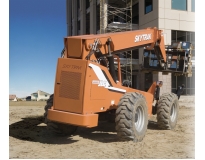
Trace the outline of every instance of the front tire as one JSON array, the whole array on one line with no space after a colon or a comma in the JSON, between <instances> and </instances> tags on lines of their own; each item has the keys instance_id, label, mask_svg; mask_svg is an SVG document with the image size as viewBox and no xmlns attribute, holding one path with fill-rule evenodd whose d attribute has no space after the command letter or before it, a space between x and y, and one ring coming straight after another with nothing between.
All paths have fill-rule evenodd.
<instances>
[{"instance_id":1,"label":"front tire","mask_svg":"<svg viewBox=\"0 0 205 160\"><path fill-rule=\"evenodd\" d=\"M56 134L61 135L71 135L77 130L77 126L70 125L56 122L50 121L47 117L48 113L48 109L52 109L51 108L53 105L53 95L54 97L53 93L47 101L47 104L44 109L45 109L44 117L45 121L45 122L47 125L47 129L51 131Z\"/></svg>"},{"instance_id":2,"label":"front tire","mask_svg":"<svg viewBox=\"0 0 205 160\"><path fill-rule=\"evenodd\" d=\"M139 142L142 141L145 135L147 129L148 119L148 112L146 102L144 96L138 93L134 92L135 93L125 93L122 98L121 98L116 111L116 116L115 120L116 124L117 135L120 140L126 141L130 140L135 142Z\"/></svg>"},{"instance_id":3,"label":"front tire","mask_svg":"<svg viewBox=\"0 0 205 160\"><path fill-rule=\"evenodd\" d=\"M161 96L158 102L157 111L157 123L159 128L162 129L166 129L171 130L175 128L177 122L179 109L178 99L176 95L177 94L171 93L166 93Z\"/></svg>"}]
</instances>

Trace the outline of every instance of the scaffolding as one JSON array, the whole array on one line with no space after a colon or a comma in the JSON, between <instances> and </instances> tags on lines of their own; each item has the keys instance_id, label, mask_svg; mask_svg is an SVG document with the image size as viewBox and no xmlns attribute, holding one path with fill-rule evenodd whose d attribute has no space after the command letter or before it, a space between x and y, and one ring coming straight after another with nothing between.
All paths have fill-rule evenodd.
<instances>
[{"instance_id":1,"label":"scaffolding","mask_svg":"<svg viewBox=\"0 0 205 160\"><path fill-rule=\"evenodd\" d=\"M138 25L136 24L132 24L132 0L100 0L100 34L105 33L111 33L118 32L129 31L137 29ZM132 51L128 51L126 52L121 52L121 53L117 55L120 57L121 63L122 78L125 80L129 80L132 85L132 62L133 64L132 55ZM116 64L116 68L117 70L117 66Z\"/></svg>"}]
</instances>

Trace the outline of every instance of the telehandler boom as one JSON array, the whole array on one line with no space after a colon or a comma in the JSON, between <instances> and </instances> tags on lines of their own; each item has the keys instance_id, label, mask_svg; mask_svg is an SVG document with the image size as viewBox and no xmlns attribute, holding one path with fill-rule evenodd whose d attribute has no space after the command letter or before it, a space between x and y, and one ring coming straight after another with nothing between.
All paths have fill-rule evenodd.
<instances>
[{"instance_id":1,"label":"telehandler boom","mask_svg":"<svg viewBox=\"0 0 205 160\"><path fill-rule=\"evenodd\" d=\"M89 35L73 36L64 38L64 51L60 59L58 58L55 82L54 93L49 99L45 108L45 122L49 129L57 133L71 134L80 126L89 128L97 126L101 114L110 112L114 112L117 134L120 140L131 140L135 142L141 141L145 135L147 128L149 115L157 114L157 121L159 128L168 129L173 129L177 121L179 105L178 100L175 94L171 93L162 94L159 99L159 94L156 94L156 89L162 86L162 81L153 82L148 91L137 90L123 85L121 74L120 59L117 55L122 52L135 49L142 47L148 51L144 58L141 70L149 71L166 72L191 76L191 51L190 53L191 44L187 42L177 43L177 46L165 46L164 39L162 31L155 28L148 28L146 29L123 32L94 35ZM153 103L157 98L158 102L154 106ZM115 61L118 66L116 72ZM179 62L182 60L183 64Z\"/></svg>"}]
</instances>

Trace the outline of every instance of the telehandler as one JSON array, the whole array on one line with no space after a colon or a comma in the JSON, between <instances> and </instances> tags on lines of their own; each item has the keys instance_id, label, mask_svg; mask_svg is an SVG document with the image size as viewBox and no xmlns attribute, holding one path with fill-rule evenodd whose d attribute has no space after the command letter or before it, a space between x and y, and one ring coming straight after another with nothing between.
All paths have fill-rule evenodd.
<instances>
[{"instance_id":1,"label":"telehandler","mask_svg":"<svg viewBox=\"0 0 205 160\"><path fill-rule=\"evenodd\" d=\"M157 114L157 124L160 129L172 129L176 126L179 107L177 96L173 93L168 93L162 94L159 98L159 93L156 93L162 85L162 81L153 82L148 91L144 91L132 88L123 84L121 74L120 59L117 55L122 52L143 47L146 51L143 57L143 62L141 66L141 70L176 74L181 75L191 76L191 43L187 42L178 42L174 43L170 46L165 46L163 32L155 27L140 30L112 33L93 35L88 35L72 36L64 38L64 51L58 60L55 81L54 94L50 96L46 106L44 116L47 127L56 133L73 134L76 130L78 126L90 128L98 125L99 118L102 113L106 113L115 112L114 117L116 126L115 129L120 140L126 141L130 140L136 142L142 141L146 133L149 116ZM152 103L157 99L156 106ZM118 67L115 66L116 62Z\"/></svg>"}]
</instances>

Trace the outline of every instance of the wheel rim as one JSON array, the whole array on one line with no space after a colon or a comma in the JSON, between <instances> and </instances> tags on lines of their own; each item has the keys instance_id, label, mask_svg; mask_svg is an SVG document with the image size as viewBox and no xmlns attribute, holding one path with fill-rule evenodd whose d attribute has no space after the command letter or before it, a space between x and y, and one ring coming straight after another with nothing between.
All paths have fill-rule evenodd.
<instances>
[{"instance_id":1,"label":"wheel rim","mask_svg":"<svg viewBox=\"0 0 205 160\"><path fill-rule=\"evenodd\" d=\"M135 127L138 132L139 132L143 129L144 123L144 110L142 106L138 106L136 110L135 117Z\"/></svg>"},{"instance_id":2,"label":"wheel rim","mask_svg":"<svg viewBox=\"0 0 205 160\"><path fill-rule=\"evenodd\" d=\"M176 118L176 105L174 103L171 108L170 117L171 121L174 122Z\"/></svg>"}]
</instances>

